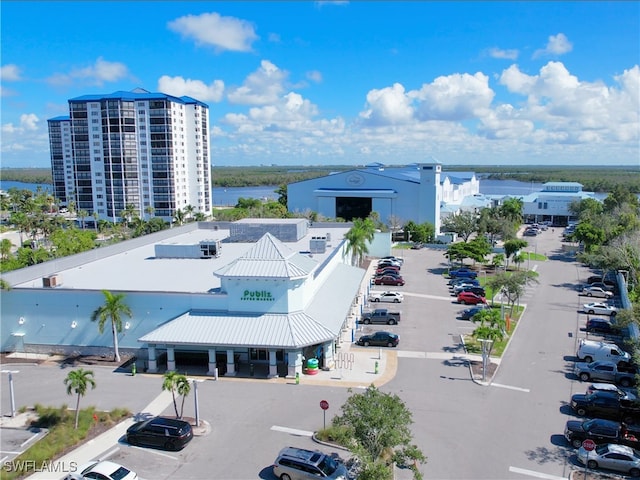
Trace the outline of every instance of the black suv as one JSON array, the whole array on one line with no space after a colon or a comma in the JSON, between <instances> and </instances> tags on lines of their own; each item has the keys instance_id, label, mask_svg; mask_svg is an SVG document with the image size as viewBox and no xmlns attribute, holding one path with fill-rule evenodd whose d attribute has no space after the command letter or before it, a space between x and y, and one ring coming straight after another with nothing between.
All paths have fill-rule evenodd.
<instances>
[{"instance_id":1,"label":"black suv","mask_svg":"<svg viewBox=\"0 0 640 480\"><path fill-rule=\"evenodd\" d=\"M185 421L177 419L164 417L155 417L136 423L128 428L126 434L126 439L129 444L134 445L141 445L172 450L182 450L193 437L193 433L191 425Z\"/></svg>"}]
</instances>

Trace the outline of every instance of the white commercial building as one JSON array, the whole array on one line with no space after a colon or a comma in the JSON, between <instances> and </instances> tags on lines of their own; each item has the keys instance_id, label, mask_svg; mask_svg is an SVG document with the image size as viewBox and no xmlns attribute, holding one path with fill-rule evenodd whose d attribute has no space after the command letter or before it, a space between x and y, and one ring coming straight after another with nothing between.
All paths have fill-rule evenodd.
<instances>
[{"instance_id":1,"label":"white commercial building","mask_svg":"<svg viewBox=\"0 0 640 480\"><path fill-rule=\"evenodd\" d=\"M123 330L118 336L120 348L139 357L140 367L151 371L174 370L226 375L251 372L261 376L293 376L302 372L308 359L316 359L320 368L331 368L341 335L351 340L368 283L364 278L365 270L349 265L350 255L346 255L344 235L351 226L343 223L309 225L306 219L246 219L235 223L193 223L69 257L55 260L1 275L12 287L2 293L1 350L5 352L79 352L111 354L113 341L109 327L100 335L96 322L90 322L92 312L105 303L103 290L125 294L124 302L132 309L133 317L123 316Z\"/></svg>"},{"instance_id":2,"label":"white commercial building","mask_svg":"<svg viewBox=\"0 0 640 480\"><path fill-rule=\"evenodd\" d=\"M210 215L212 205L211 192L209 134L209 113L207 105L190 97L176 97L160 93L152 93L139 89L131 92L120 91L111 94L82 96L68 100L70 115L52 118L48 122L54 196L66 207L73 201L76 211L84 211L91 217L114 222L120 221L122 211L131 204L140 217L147 218L152 214L170 222L176 211L191 206L195 211Z\"/></svg>"},{"instance_id":3,"label":"white commercial building","mask_svg":"<svg viewBox=\"0 0 640 480\"><path fill-rule=\"evenodd\" d=\"M348 221L354 218L365 218L372 212L377 212L381 221L389 225L393 223L403 224L410 220L419 223L429 222L435 226L436 234L440 231L441 210L445 204L459 204L466 197L479 193L479 182L473 173L467 172L443 173L441 164L435 160L428 163L411 165L404 167L386 167L381 164L372 164L362 168L333 174L323 177L288 184L288 211L296 213L315 212L326 218L341 218Z\"/></svg>"}]
</instances>

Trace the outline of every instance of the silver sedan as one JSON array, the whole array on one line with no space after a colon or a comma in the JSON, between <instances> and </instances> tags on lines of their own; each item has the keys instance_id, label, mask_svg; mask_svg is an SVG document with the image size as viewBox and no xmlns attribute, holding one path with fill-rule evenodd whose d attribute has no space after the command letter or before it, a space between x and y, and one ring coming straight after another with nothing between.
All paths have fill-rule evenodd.
<instances>
[{"instance_id":1,"label":"silver sedan","mask_svg":"<svg viewBox=\"0 0 640 480\"><path fill-rule=\"evenodd\" d=\"M605 290L601 287L593 286L586 286L581 290L581 295L592 297L607 298L612 298L614 294L610 291Z\"/></svg>"}]
</instances>

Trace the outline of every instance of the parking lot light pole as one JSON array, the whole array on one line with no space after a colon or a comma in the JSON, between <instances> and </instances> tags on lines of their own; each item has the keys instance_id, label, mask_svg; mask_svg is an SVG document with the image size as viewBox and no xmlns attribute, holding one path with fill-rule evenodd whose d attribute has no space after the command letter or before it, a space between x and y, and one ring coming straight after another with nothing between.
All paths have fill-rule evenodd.
<instances>
[{"instance_id":1,"label":"parking lot light pole","mask_svg":"<svg viewBox=\"0 0 640 480\"><path fill-rule=\"evenodd\" d=\"M15 417L16 410L14 394L13 378L13 374L15 373L19 373L19 371L15 370L1 370L1 373L8 373L9 387L11 407L11 418Z\"/></svg>"}]
</instances>

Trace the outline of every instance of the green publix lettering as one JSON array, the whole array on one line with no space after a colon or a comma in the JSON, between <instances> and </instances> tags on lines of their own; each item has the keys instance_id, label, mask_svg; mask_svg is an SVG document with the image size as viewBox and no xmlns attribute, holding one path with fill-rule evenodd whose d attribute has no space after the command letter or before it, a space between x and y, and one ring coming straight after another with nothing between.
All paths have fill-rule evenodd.
<instances>
[{"instance_id":1,"label":"green publix lettering","mask_svg":"<svg viewBox=\"0 0 640 480\"><path fill-rule=\"evenodd\" d=\"M244 290L241 300L258 301L273 301L275 300L272 296L271 292L264 290Z\"/></svg>"}]
</instances>

